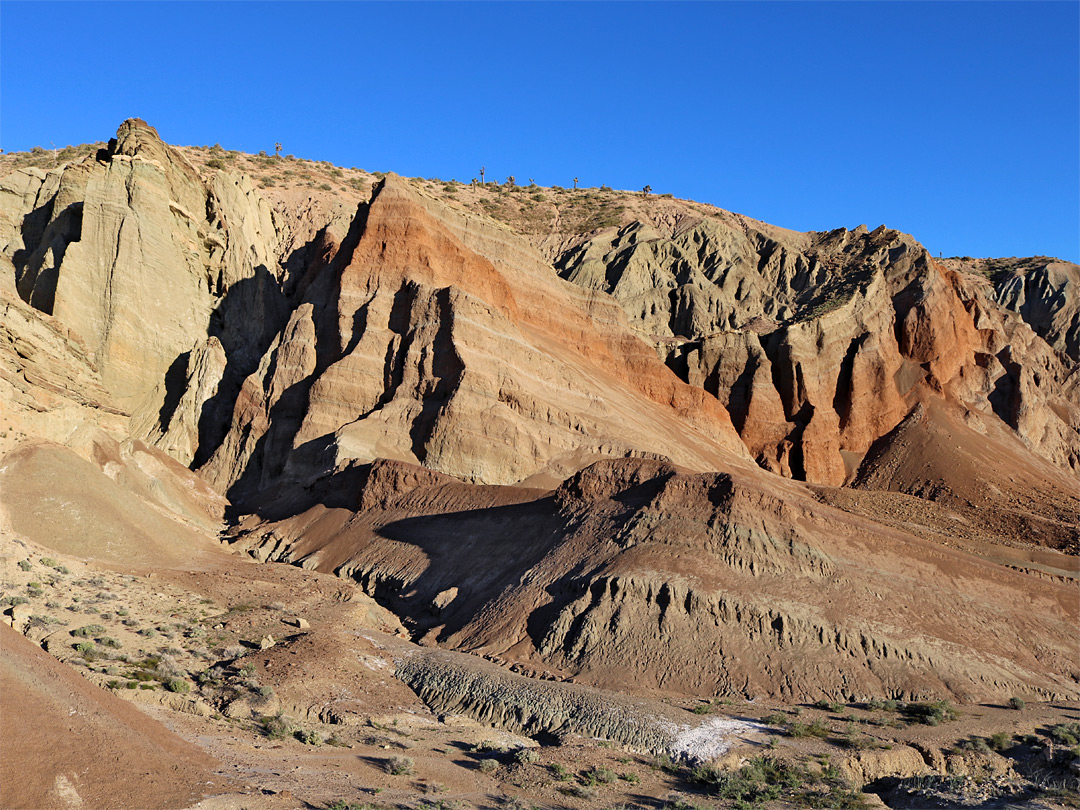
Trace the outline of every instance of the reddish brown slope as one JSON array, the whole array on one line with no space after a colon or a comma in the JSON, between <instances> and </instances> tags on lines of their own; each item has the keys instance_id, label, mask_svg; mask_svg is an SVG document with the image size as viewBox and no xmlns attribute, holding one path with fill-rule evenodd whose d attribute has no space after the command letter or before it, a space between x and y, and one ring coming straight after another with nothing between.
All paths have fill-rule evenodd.
<instances>
[{"instance_id":1,"label":"reddish brown slope","mask_svg":"<svg viewBox=\"0 0 1080 810\"><path fill-rule=\"evenodd\" d=\"M361 210L333 260L314 277L286 327L241 390L229 435L201 471L219 487L246 494L279 481L304 481L333 468L382 456L412 462L471 481L511 484L534 476L553 484L600 456L665 456L693 469L710 469L746 457L723 407L704 392L679 381L627 327L624 315L613 301L560 280L523 240L491 222L453 212L390 176Z\"/></svg>"},{"instance_id":2,"label":"reddish brown slope","mask_svg":"<svg viewBox=\"0 0 1080 810\"><path fill-rule=\"evenodd\" d=\"M213 773L215 762L128 703L91 684L5 625L0 624L0 738L4 739L0 767L0 805L11 810L73 808L100 810L139 808L167 810L190 806L205 795L223 791L227 783Z\"/></svg>"},{"instance_id":3,"label":"reddish brown slope","mask_svg":"<svg viewBox=\"0 0 1080 810\"><path fill-rule=\"evenodd\" d=\"M715 694L774 695L789 698L896 696L915 697L1003 698L1014 694L1067 696L1077 694L1076 646L1071 631L1078 619L1074 584L1041 579L823 505L803 485L757 472L691 473L657 461L611 460L596 463L552 491L468 485L392 462L376 462L351 509L317 506L291 519L241 527L242 544L262 555L353 577L408 620L416 638L515 660L528 669L553 672L606 687L710 696ZM1059 555L1059 574L1066 576L1074 559Z\"/></svg>"}]
</instances>

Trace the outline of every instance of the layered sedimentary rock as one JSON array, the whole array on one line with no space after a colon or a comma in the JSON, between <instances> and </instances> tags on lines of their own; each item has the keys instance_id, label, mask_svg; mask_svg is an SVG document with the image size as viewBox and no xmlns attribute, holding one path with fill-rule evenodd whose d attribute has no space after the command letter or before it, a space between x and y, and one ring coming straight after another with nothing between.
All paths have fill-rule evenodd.
<instances>
[{"instance_id":1,"label":"layered sedimentary rock","mask_svg":"<svg viewBox=\"0 0 1080 810\"><path fill-rule=\"evenodd\" d=\"M6 220L0 223L3 252L13 264L17 290L22 299L79 337L110 398L134 418L139 432L160 442L188 464L199 428L190 412L175 420L171 411L196 364L191 359L209 340L217 339L233 365L250 366L249 353L257 358L282 315L281 268L277 255L278 232L270 207L245 178L219 172L205 180L178 151L163 143L152 128L135 118L124 123L107 149L88 159L45 173L31 168L4 179L1 190ZM200 383L212 386L203 372Z\"/></svg>"},{"instance_id":2,"label":"layered sedimentary rock","mask_svg":"<svg viewBox=\"0 0 1080 810\"><path fill-rule=\"evenodd\" d=\"M395 175L336 199L324 194L270 199L242 174L201 170L135 119L97 156L49 171L25 169L0 180L0 502L12 530L105 544L123 534L125 555L161 536L204 537L228 514L234 541L261 560L282 560L353 578L405 618L416 640L495 655L523 672L636 690L706 695L1040 697L1076 695L1075 600L1080 429L1075 266L1049 262L997 266L935 260L911 237L886 229L798 234L684 201L627 198L628 221L600 231L522 235L482 214L451 207ZM96 528L69 532L65 519L90 514ZM71 507L50 513L43 490Z\"/></svg>"},{"instance_id":3,"label":"layered sedimentary rock","mask_svg":"<svg viewBox=\"0 0 1080 810\"><path fill-rule=\"evenodd\" d=\"M837 485L849 480L871 444L894 428L920 402L933 397L956 400L975 413L1005 421L1036 452L1064 468L1080 469L1080 417L1072 381L1074 364L1047 345L1040 335L1066 350L1076 318L1077 282L1062 263L1001 283L997 289L938 263L912 238L885 228L790 235L772 228L766 233L741 219L719 216L681 222L664 230L649 222L635 222L573 246L556 260L562 275L576 283L611 293L682 378L711 392L725 405L750 452L765 469L809 481ZM993 303L996 298L1022 313L1038 333Z\"/></svg>"},{"instance_id":4,"label":"layered sedimentary rock","mask_svg":"<svg viewBox=\"0 0 1080 810\"><path fill-rule=\"evenodd\" d=\"M241 389L229 434L201 471L220 488L263 489L282 477L299 481L355 461L365 462L379 456L414 462L473 482L511 483L539 475L555 481L602 455L661 455L701 470L745 453L722 406L699 389L680 382L626 326L624 314L611 300L560 281L524 241L494 224L442 208L391 175L358 213L342 244L327 246L331 257L310 279L287 324Z\"/></svg>"},{"instance_id":5,"label":"layered sedimentary rock","mask_svg":"<svg viewBox=\"0 0 1080 810\"><path fill-rule=\"evenodd\" d=\"M252 518L236 530L236 541L261 559L282 560L353 578L404 617L415 638L494 656L532 673L568 677L604 687L695 694L775 695L798 699L883 694L912 698L939 695L985 699L1013 694L1075 695L1077 676L1069 628L1075 620L1075 586L1061 579L1044 581L841 510L821 505L801 484L744 472L692 474L660 461L611 460L596 462L552 491L469 485L397 462L378 461L354 487L352 504L338 494L332 505L318 504L293 517L264 524ZM1067 577L1071 558L1058 554L1059 575ZM983 543L981 553L1001 553Z\"/></svg>"}]
</instances>

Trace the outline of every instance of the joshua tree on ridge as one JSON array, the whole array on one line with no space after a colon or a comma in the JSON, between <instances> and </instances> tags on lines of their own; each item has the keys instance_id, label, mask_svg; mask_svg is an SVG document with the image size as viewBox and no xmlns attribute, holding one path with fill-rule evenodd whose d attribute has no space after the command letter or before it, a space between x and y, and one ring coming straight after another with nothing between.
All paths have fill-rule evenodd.
<instances>
[{"instance_id":1,"label":"joshua tree on ridge","mask_svg":"<svg viewBox=\"0 0 1080 810\"><path fill-rule=\"evenodd\" d=\"M647 197L651 193L652 189L651 185L645 185L642 190L643 197Z\"/></svg>"},{"instance_id":2,"label":"joshua tree on ridge","mask_svg":"<svg viewBox=\"0 0 1080 810\"><path fill-rule=\"evenodd\" d=\"M275 145L275 156L281 157L280 156L282 149L282 145L280 142L276 142Z\"/></svg>"},{"instance_id":3,"label":"joshua tree on ridge","mask_svg":"<svg viewBox=\"0 0 1080 810\"><path fill-rule=\"evenodd\" d=\"M515 183L515 177L512 175L507 177L507 179L506 184L510 187L514 187Z\"/></svg>"},{"instance_id":4,"label":"joshua tree on ridge","mask_svg":"<svg viewBox=\"0 0 1080 810\"><path fill-rule=\"evenodd\" d=\"M486 167L482 166L480 170L480 180L481 184L485 184L485 177Z\"/></svg>"},{"instance_id":5,"label":"joshua tree on ridge","mask_svg":"<svg viewBox=\"0 0 1080 810\"><path fill-rule=\"evenodd\" d=\"M574 189L576 190L578 186L579 178L574 176L573 181L574 185Z\"/></svg>"}]
</instances>

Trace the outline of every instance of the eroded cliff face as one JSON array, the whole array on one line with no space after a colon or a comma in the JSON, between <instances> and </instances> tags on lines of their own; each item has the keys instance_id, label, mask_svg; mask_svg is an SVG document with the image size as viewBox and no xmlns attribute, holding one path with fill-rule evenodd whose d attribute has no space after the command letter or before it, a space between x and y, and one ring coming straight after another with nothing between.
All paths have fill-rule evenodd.
<instances>
[{"instance_id":1,"label":"eroded cliff face","mask_svg":"<svg viewBox=\"0 0 1080 810\"><path fill-rule=\"evenodd\" d=\"M719 217L678 222L666 229L639 220L575 245L555 260L561 274L577 284L611 293L679 376L715 395L725 406L749 451L764 469L811 482L839 485L851 479L866 451L928 397L960 402L976 421L1001 419L1034 451L1066 469L1080 469L1080 410L1072 393L1074 363L1049 347L1040 334L1067 348L1078 296L1066 266L1050 265L1024 281L1018 276L995 287L938 263L912 238L885 228L792 235L773 229L766 233L744 220ZM994 303L1011 300L1010 308L1027 313L1022 320Z\"/></svg>"},{"instance_id":2,"label":"eroded cliff face","mask_svg":"<svg viewBox=\"0 0 1080 810\"><path fill-rule=\"evenodd\" d=\"M625 316L610 300L560 281L526 244L499 226L442 208L391 175L359 211L342 243L327 247L328 261L318 270L257 370L245 380L227 437L201 471L219 487L266 488L282 477L298 482L351 463L386 457L409 461L471 481L506 484L537 476L557 481L594 457L660 453L690 467L704 469L745 453L723 407L700 390L678 381L625 325Z\"/></svg>"},{"instance_id":3,"label":"eroded cliff face","mask_svg":"<svg viewBox=\"0 0 1080 810\"><path fill-rule=\"evenodd\" d=\"M20 297L79 337L110 398L134 419L133 430L161 445L185 464L191 463L198 440L200 408L222 378L223 368L207 374L214 361L211 343L224 351L231 365L250 366L283 316L282 269L276 252L280 236L270 207L246 178L220 173L206 180L174 149L163 143L152 128L136 119L124 123L109 146L95 157L48 172L25 170L2 181L8 224L0 233ZM177 414L176 406L194 376L202 386Z\"/></svg>"},{"instance_id":4,"label":"eroded cliff face","mask_svg":"<svg viewBox=\"0 0 1080 810\"><path fill-rule=\"evenodd\" d=\"M1070 656L1075 585L1052 577L1031 588L1032 575L873 522L854 511L824 506L803 485L754 472L691 473L664 462L628 459L597 461L552 491L470 485L399 462L377 461L353 484L352 502L339 497L328 507L332 481L318 489L324 502L276 522L250 519L235 529L234 541L260 559L279 560L353 578L403 616L415 639L490 655L525 672L552 675L610 688L706 695L719 693L807 698L883 694L912 698L946 694L983 700L1012 694L1075 695L1078 672ZM1046 551L1043 560L1069 566L1067 556ZM972 548L982 554L996 553L982 541Z\"/></svg>"}]
</instances>

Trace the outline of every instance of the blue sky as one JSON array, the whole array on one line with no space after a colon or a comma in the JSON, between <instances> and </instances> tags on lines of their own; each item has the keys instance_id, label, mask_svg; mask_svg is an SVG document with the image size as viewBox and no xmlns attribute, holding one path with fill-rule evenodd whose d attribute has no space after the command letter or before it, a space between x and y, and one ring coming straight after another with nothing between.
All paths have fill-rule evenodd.
<instances>
[{"instance_id":1,"label":"blue sky","mask_svg":"<svg viewBox=\"0 0 1080 810\"><path fill-rule=\"evenodd\" d=\"M489 178L569 185L577 175L583 184L671 192L802 231L883 224L912 233L936 254L985 256L1048 254L1080 261L1080 4L1073 2L353 3L276 3L24 2L0 2L0 147L8 151L108 139L125 117L142 116L173 144L214 144L254 152L282 141L286 153L361 168L468 181L486 165Z\"/></svg>"}]
</instances>

